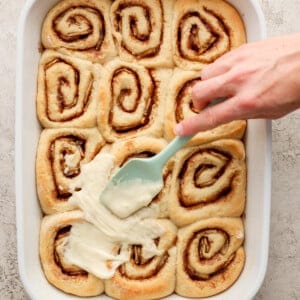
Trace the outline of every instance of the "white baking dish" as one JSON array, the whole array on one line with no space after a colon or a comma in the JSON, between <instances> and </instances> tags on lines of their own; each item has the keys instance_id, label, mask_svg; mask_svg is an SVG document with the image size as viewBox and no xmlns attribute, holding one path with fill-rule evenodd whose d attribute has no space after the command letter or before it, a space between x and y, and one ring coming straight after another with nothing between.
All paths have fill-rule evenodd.
<instances>
[{"instance_id":1,"label":"white baking dish","mask_svg":"<svg viewBox=\"0 0 300 300\"><path fill-rule=\"evenodd\" d=\"M19 269L21 278L27 292L32 299L79 299L60 292L48 283L43 273L39 259L38 244L40 223L42 215L39 206L35 186L35 156L38 139L41 129L36 117L35 103L38 62L40 55L39 51L40 33L42 21L48 11L58 0L28 0L24 8L21 17L18 35L18 45L16 99L16 194L17 220L18 254ZM245 245L247 256L245 267L242 274L238 280L230 289L219 295L210 298L211 300L224 299L250 299L254 297L262 283L266 270L268 254L270 211L271 159L271 127L269 122L262 120L249 122L246 140L248 172L248 196L245 221L246 238ZM229 0L240 11L245 23L249 42L255 41L264 38L266 34L264 18L260 6L256 0ZM168 299L183 299L176 295L172 295ZM107 299L107 297L102 296L96 298Z\"/></svg>"}]
</instances>

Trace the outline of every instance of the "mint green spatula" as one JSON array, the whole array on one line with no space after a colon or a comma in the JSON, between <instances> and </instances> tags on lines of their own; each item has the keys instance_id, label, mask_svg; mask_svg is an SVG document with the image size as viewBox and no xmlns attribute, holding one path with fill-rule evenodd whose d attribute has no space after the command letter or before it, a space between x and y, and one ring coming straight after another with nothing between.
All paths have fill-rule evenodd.
<instances>
[{"instance_id":1,"label":"mint green spatula","mask_svg":"<svg viewBox=\"0 0 300 300\"><path fill-rule=\"evenodd\" d=\"M112 213L121 218L126 218L140 209L148 205L152 200L161 190L163 186L162 170L166 162L181 148L191 139L192 139L194 135L174 138L172 142L158 154L150 158L134 158L130 160L120 169L114 175L100 196L100 200ZM216 105L226 100L225 97L215 99L209 103L207 107Z\"/></svg>"},{"instance_id":2,"label":"mint green spatula","mask_svg":"<svg viewBox=\"0 0 300 300\"><path fill-rule=\"evenodd\" d=\"M114 174L109 183L100 196L100 201L114 214L121 218L125 218L134 213L143 207L147 206L158 193L159 193L163 186L162 170L167 161L194 136L178 137L175 138L158 154L150 158L134 158L130 160Z\"/></svg>"}]
</instances>

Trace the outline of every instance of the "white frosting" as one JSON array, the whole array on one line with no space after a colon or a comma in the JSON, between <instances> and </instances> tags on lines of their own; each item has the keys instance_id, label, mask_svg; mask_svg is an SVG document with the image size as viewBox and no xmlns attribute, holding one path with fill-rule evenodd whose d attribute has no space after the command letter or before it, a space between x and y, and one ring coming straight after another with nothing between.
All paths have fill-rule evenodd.
<instances>
[{"instance_id":1,"label":"white frosting","mask_svg":"<svg viewBox=\"0 0 300 300\"><path fill-rule=\"evenodd\" d=\"M70 199L70 203L80 208L84 214L84 218L90 223L84 222L80 222L73 225L67 242L64 248L64 257L68 263L75 265L103 279L111 278L118 266L129 260L129 249L128 245L142 245L143 255L146 259L161 254L153 240L163 234L163 229L156 221L159 211L158 206L153 205L150 207L144 208L126 219L121 219L114 215L100 202L99 197L101 193L107 184L113 168L113 156L99 153L93 161L82 166L80 176L74 181L73 186L81 187L80 191L74 193ZM122 194L119 193L114 195L122 200ZM133 189L131 193L136 193Z\"/></svg>"},{"instance_id":2,"label":"white frosting","mask_svg":"<svg viewBox=\"0 0 300 300\"><path fill-rule=\"evenodd\" d=\"M156 182L148 181L144 181L140 179L135 179L125 182L121 182L116 185L110 185L101 196L101 200L104 205L112 212L116 215L121 218L126 218L142 208L148 206L151 202L153 198L157 195L162 188L163 185L161 181Z\"/></svg>"},{"instance_id":3,"label":"white frosting","mask_svg":"<svg viewBox=\"0 0 300 300\"><path fill-rule=\"evenodd\" d=\"M65 164L64 173L67 174L68 174L69 171L77 167L78 161L80 161L80 159L79 154L66 154L64 158L65 160Z\"/></svg>"},{"instance_id":4,"label":"white frosting","mask_svg":"<svg viewBox=\"0 0 300 300\"><path fill-rule=\"evenodd\" d=\"M128 256L127 253L122 253L121 255L117 255L118 246L116 246L99 230L93 225L87 222L73 224L68 241L64 249L64 257L67 263L72 265L76 265L100 278L106 279L112 277L117 267L128 260Z\"/></svg>"}]
</instances>

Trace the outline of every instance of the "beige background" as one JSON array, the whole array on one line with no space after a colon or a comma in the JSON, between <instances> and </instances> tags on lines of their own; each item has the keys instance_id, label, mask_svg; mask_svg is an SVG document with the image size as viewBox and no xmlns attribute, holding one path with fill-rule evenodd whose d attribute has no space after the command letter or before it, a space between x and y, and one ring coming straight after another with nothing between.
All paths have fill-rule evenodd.
<instances>
[{"instance_id":1,"label":"beige background","mask_svg":"<svg viewBox=\"0 0 300 300\"><path fill-rule=\"evenodd\" d=\"M268 269L264 284L257 296L257 300L265 299L280 300L300 299L300 166L300 110L282 119L273 122L273 167L272 210L269 263ZM1 103L0 118L0 299L27 299L18 275L16 252L15 210L14 175L14 115L16 36L17 21L25 0L0 0L0 99ZM269 36L296 32L300 32L300 0L262 0L264 10L266 17Z\"/></svg>"}]
</instances>

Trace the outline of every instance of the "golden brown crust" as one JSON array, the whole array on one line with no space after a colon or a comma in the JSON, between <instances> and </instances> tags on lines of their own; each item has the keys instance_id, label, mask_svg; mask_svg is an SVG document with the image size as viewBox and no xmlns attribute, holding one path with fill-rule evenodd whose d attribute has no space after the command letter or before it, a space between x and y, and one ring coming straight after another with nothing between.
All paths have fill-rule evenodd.
<instances>
[{"instance_id":1,"label":"golden brown crust","mask_svg":"<svg viewBox=\"0 0 300 300\"><path fill-rule=\"evenodd\" d=\"M74 223L83 221L83 213L80 211L74 211L70 212L66 212L44 217L42 221L40 232L40 257L42 266L47 279L51 284L67 293L84 297L100 295L104 290L104 286L103 281L73 265L70 265L64 261L62 250L63 243L66 242L71 228Z\"/></svg>"},{"instance_id":2,"label":"golden brown crust","mask_svg":"<svg viewBox=\"0 0 300 300\"><path fill-rule=\"evenodd\" d=\"M195 115L198 113L193 107L191 93L193 85L201 80L198 72L194 71L183 71L176 68L168 88L168 92L166 100L166 108L164 128L164 137L169 141L175 137L174 130L175 125L184 119ZM207 143L214 140L228 138L241 139L245 133L247 122L243 120L238 120L222 125L210 130L198 133L189 143L189 145L195 145Z\"/></svg>"},{"instance_id":3,"label":"golden brown crust","mask_svg":"<svg viewBox=\"0 0 300 300\"><path fill-rule=\"evenodd\" d=\"M151 157L159 153L167 144L166 140L147 137L140 137L136 138L130 139L118 142L113 144L111 148L111 152L115 159L115 167L122 167L129 159L134 158L140 157L142 158ZM173 161L169 161L164 168L163 173L164 185L160 193L152 200L152 204L158 204L160 213L159 214L159 218L168 218L168 193L170 185Z\"/></svg>"},{"instance_id":4,"label":"golden brown crust","mask_svg":"<svg viewBox=\"0 0 300 300\"><path fill-rule=\"evenodd\" d=\"M156 137L162 137L164 106L164 101L167 88L167 84L171 71L165 69L153 70L147 69L139 65L120 61L119 59L115 59L106 65L106 73L100 85L100 108L98 112L98 126L106 141L111 142L143 135L148 135Z\"/></svg>"},{"instance_id":5,"label":"golden brown crust","mask_svg":"<svg viewBox=\"0 0 300 300\"><path fill-rule=\"evenodd\" d=\"M111 27L109 19L109 12L112 1L106 0L62 0L48 12L43 24L41 37L43 46L50 49L54 49L62 53L97 62L104 63L116 55L115 47L111 33Z\"/></svg>"},{"instance_id":6,"label":"golden brown crust","mask_svg":"<svg viewBox=\"0 0 300 300\"><path fill-rule=\"evenodd\" d=\"M174 246L176 242L176 227L168 220L163 219L156 221L163 227L165 231L158 241L158 249L162 251L162 255L147 260L143 258L141 246L135 245L131 246L131 260L120 267L119 268L112 279L105 281L105 290L106 294L117 299L128 300L136 300L159 299L173 293L175 286L176 249Z\"/></svg>"},{"instance_id":7,"label":"golden brown crust","mask_svg":"<svg viewBox=\"0 0 300 300\"><path fill-rule=\"evenodd\" d=\"M214 218L200 221L179 230L177 248L178 249L176 275L176 293L182 296L189 297L208 297L219 293L227 289L236 281L243 269L245 261L245 254L242 245L244 238L244 233L242 221L238 218Z\"/></svg>"},{"instance_id":8,"label":"golden brown crust","mask_svg":"<svg viewBox=\"0 0 300 300\"><path fill-rule=\"evenodd\" d=\"M80 165L92 160L105 144L97 129L45 129L41 134L38 147L36 161L36 173L37 191L41 206L44 213L49 214L75 209L68 201L72 194L70 187L76 178L80 173Z\"/></svg>"},{"instance_id":9,"label":"golden brown crust","mask_svg":"<svg viewBox=\"0 0 300 300\"><path fill-rule=\"evenodd\" d=\"M96 127L96 111L99 104L99 97L98 88L102 75L103 70L101 66L92 63L68 56L59 53L51 50L46 50L43 54L39 62L38 85L36 102L37 106L37 114L40 122L43 127L48 128L83 127Z\"/></svg>"},{"instance_id":10,"label":"golden brown crust","mask_svg":"<svg viewBox=\"0 0 300 300\"><path fill-rule=\"evenodd\" d=\"M235 8L225 1L221 0L177 0L174 9L173 30L172 34L174 61L177 66L183 69L190 70L200 70L206 65L213 62L222 55L246 42L246 35L243 22L239 14Z\"/></svg>"},{"instance_id":11,"label":"golden brown crust","mask_svg":"<svg viewBox=\"0 0 300 300\"><path fill-rule=\"evenodd\" d=\"M117 46L120 58L125 61L138 63L148 67L173 67L171 36L172 16L174 0L154 0L150 1L144 0L117 0L112 4L111 11L111 16L112 30Z\"/></svg>"},{"instance_id":12,"label":"golden brown crust","mask_svg":"<svg viewBox=\"0 0 300 300\"><path fill-rule=\"evenodd\" d=\"M205 145L183 148L175 155L170 188L168 194L168 202L170 218L177 225L181 227L201 219L216 217L239 217L243 212L245 204L246 192L246 176L245 155L244 146L240 141L232 140L220 140Z\"/></svg>"}]
</instances>

